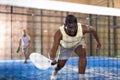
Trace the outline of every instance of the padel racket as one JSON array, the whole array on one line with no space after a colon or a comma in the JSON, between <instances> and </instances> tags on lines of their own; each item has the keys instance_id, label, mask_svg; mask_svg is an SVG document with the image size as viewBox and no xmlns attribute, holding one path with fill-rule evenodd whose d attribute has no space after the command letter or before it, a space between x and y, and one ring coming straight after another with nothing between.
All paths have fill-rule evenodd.
<instances>
[{"instance_id":1,"label":"padel racket","mask_svg":"<svg viewBox=\"0 0 120 80\"><path fill-rule=\"evenodd\" d=\"M51 67L51 63L50 59L44 56L39 53L34 53L36 52L32 53L31 53L29 57L30 57L30 60L38 69L45 70Z\"/></svg>"}]
</instances>

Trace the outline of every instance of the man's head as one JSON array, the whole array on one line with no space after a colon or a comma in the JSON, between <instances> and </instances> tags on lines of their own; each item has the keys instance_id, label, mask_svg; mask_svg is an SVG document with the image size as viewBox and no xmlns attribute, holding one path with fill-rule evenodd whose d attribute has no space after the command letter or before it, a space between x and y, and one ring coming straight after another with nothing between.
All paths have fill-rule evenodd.
<instances>
[{"instance_id":1,"label":"man's head","mask_svg":"<svg viewBox=\"0 0 120 80\"><path fill-rule=\"evenodd\" d=\"M68 15L65 20L65 24L64 27L65 25L65 30L67 34L71 36L75 36L77 32L77 21L76 17L72 15Z\"/></svg>"},{"instance_id":2,"label":"man's head","mask_svg":"<svg viewBox=\"0 0 120 80\"><path fill-rule=\"evenodd\" d=\"M27 32L24 28L22 32L23 36L26 36L27 34Z\"/></svg>"},{"instance_id":3,"label":"man's head","mask_svg":"<svg viewBox=\"0 0 120 80\"><path fill-rule=\"evenodd\" d=\"M68 15L65 20L65 24L66 26L70 24L77 24L77 18L73 15Z\"/></svg>"}]
</instances>

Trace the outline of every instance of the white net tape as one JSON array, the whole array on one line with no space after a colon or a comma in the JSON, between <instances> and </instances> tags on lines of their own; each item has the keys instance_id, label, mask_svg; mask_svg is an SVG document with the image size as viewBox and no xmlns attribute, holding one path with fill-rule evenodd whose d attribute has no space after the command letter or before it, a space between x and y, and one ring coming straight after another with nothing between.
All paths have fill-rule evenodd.
<instances>
[{"instance_id":1,"label":"white net tape","mask_svg":"<svg viewBox=\"0 0 120 80\"><path fill-rule=\"evenodd\" d=\"M33 0L35 1L31 0L0 0L0 4L3 5L7 5L14 6L23 7L32 8L43 9L52 10L61 11L76 12L90 14L102 15L111 16L120 16L120 9L114 8L103 7L90 5L78 4L74 3L62 2L58 1L46 0Z\"/></svg>"}]
</instances>

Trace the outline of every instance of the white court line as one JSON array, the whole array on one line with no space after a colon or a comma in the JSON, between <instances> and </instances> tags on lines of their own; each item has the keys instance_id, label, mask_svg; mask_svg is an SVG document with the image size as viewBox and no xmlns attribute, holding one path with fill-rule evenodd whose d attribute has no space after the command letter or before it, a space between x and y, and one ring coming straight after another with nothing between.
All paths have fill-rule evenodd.
<instances>
[{"instance_id":1,"label":"white court line","mask_svg":"<svg viewBox=\"0 0 120 80\"><path fill-rule=\"evenodd\" d=\"M107 77L110 79L116 78L114 79L120 79L120 77L116 76L118 77L110 75L109 76L110 73L101 67L98 67L98 71L100 69L107 72L105 74L103 73L95 72L95 70L93 70L97 68L93 68L87 69L86 68L86 73L92 73L91 75L90 75L85 74L85 77L98 77L94 75L92 75L93 74L100 75ZM73 70L73 71L78 72L78 68L76 67L75 67L68 65L70 66L65 66L66 69ZM111 74L112 74L112 73L111 72Z\"/></svg>"},{"instance_id":2,"label":"white court line","mask_svg":"<svg viewBox=\"0 0 120 80\"><path fill-rule=\"evenodd\" d=\"M120 57L116 58L117 57L105 57L101 56L97 57L99 56L96 56L92 57L88 57L94 59L94 58L97 59L95 58L99 59L97 58L107 60L109 59L112 60L120 60Z\"/></svg>"}]
</instances>

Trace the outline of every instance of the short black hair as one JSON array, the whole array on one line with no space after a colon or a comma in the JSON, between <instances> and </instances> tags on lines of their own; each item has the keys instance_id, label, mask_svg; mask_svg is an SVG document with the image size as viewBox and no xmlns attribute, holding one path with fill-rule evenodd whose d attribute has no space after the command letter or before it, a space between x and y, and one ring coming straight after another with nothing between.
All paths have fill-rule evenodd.
<instances>
[{"instance_id":1,"label":"short black hair","mask_svg":"<svg viewBox=\"0 0 120 80\"><path fill-rule=\"evenodd\" d=\"M65 26L69 25L70 24L77 24L77 18L73 15L67 15L65 21Z\"/></svg>"}]
</instances>

